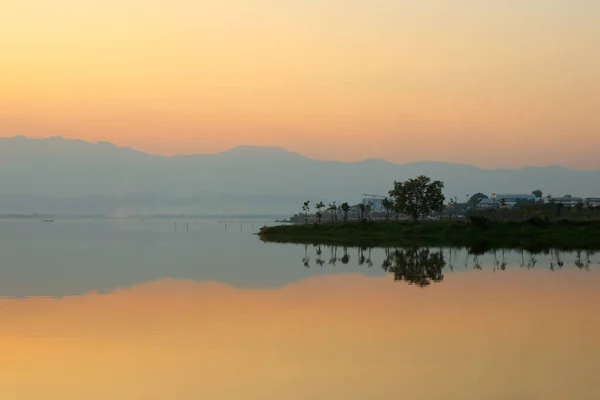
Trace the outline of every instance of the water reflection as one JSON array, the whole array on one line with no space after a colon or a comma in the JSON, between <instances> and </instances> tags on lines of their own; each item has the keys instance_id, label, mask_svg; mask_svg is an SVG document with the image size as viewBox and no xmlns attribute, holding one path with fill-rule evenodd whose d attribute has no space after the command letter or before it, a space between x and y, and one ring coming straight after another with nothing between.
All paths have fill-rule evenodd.
<instances>
[{"instance_id":1,"label":"water reflection","mask_svg":"<svg viewBox=\"0 0 600 400\"><path fill-rule=\"evenodd\" d=\"M329 255L328 266L336 267L338 261L345 265L349 265L352 259L351 254L356 250L356 265L371 268L374 264L373 253L383 253L381 268L387 273L393 275L394 280L421 287L426 287L434 283L438 283L444 281L444 269L453 272L462 264L463 268L483 271L485 266L490 268L492 272L503 271L512 266L529 269L539 266L540 260L547 261L547 266L549 270L554 272L570 265L581 270L590 271L592 266L600 264L599 260L594 259L596 252L588 250L580 250L572 252L568 252L557 249L547 249L535 251L500 249L489 250L480 248L441 248L435 249L422 247L400 248L383 248L361 247L350 249L345 247L314 245L315 263L311 263L311 247L305 244L304 249L303 266L307 268L314 266L322 267L326 264L322 257L325 250ZM461 253L463 258L461 263Z\"/></svg>"},{"instance_id":2,"label":"water reflection","mask_svg":"<svg viewBox=\"0 0 600 400\"><path fill-rule=\"evenodd\" d=\"M422 287L429 286L431 282L441 282L444 276L442 271L446 264L442 251L433 252L427 248L411 248L407 249L396 250L392 255L392 262L382 264L382 266L386 272L391 272L394 276L394 281L402 281Z\"/></svg>"}]
</instances>

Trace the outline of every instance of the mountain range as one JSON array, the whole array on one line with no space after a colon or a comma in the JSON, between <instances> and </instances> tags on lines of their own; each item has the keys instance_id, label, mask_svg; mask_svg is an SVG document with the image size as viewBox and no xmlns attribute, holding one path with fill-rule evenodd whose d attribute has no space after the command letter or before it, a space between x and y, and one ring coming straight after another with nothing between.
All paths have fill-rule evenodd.
<instances>
[{"instance_id":1,"label":"mountain range","mask_svg":"<svg viewBox=\"0 0 600 400\"><path fill-rule=\"evenodd\" d=\"M356 162L319 161L280 148L241 146L216 154L198 154L168 157L148 154L129 148L118 147L108 142L93 143L56 137L45 139L34 139L18 136L10 138L0 138L0 214L41 214L64 215L99 214L117 216L179 213L203 215L234 215L239 214L286 215L299 211L302 202L360 201L363 193L385 195L395 180L404 180L423 174L444 182L446 196L464 200L469 193L528 193L540 188L545 194L600 197L600 171L572 170L561 166L531 167L516 169L484 169L469 165L438 162L424 162L397 164L378 159L372 159Z\"/></svg>"}]
</instances>

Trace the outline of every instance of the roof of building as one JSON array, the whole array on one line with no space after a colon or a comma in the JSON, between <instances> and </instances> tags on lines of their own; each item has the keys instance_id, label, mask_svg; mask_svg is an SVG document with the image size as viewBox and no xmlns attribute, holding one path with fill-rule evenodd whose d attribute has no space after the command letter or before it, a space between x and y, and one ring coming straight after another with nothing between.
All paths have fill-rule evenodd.
<instances>
[{"instance_id":1,"label":"roof of building","mask_svg":"<svg viewBox=\"0 0 600 400\"><path fill-rule=\"evenodd\" d=\"M584 199L580 197L564 196L560 196L562 197L549 197L550 200L567 201L581 201Z\"/></svg>"},{"instance_id":2,"label":"roof of building","mask_svg":"<svg viewBox=\"0 0 600 400\"><path fill-rule=\"evenodd\" d=\"M531 194L496 194L496 198L500 199L505 198L505 199L510 198L520 198L535 199L536 197L535 195Z\"/></svg>"}]
</instances>

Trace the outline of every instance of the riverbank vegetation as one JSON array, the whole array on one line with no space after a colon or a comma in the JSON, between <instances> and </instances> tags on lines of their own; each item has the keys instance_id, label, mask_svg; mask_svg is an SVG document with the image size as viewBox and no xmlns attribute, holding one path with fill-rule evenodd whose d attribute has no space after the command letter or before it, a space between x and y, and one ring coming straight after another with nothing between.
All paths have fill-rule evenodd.
<instances>
[{"instance_id":1,"label":"riverbank vegetation","mask_svg":"<svg viewBox=\"0 0 600 400\"><path fill-rule=\"evenodd\" d=\"M534 249L538 248L579 249L600 249L600 221L576 220L564 220L552 221L540 219L530 219L523 221L497 221L478 216L474 216L464 221L441 220L435 221L370 221L339 223L299 224L263 227L258 234L261 240L269 242L309 244L323 244L357 246L442 246Z\"/></svg>"},{"instance_id":2,"label":"riverbank vegetation","mask_svg":"<svg viewBox=\"0 0 600 400\"><path fill-rule=\"evenodd\" d=\"M476 207L486 195L478 192L469 199L464 214L457 215L450 212L456 205L455 198L446 205L443 193L444 184L422 175L404 182L395 182L389 193L389 197L382 200L379 213L385 215L382 219L372 218L372 204L362 203L354 207L357 219L349 221L348 214L352 210L346 201L338 206L334 201L327 208L323 202L316 203L316 217L313 224L309 221L310 201L303 203L303 224L263 227L258 234L262 241L291 243L369 246L449 246L489 248L520 248L531 249L552 247L562 249L600 249L600 207L585 207L581 204L568 208L561 204L544 204L537 201L520 201L509 207L502 199L494 208L482 209ZM541 198L541 191L535 190L533 194L537 199ZM324 219L323 209L331 214Z\"/></svg>"}]
</instances>

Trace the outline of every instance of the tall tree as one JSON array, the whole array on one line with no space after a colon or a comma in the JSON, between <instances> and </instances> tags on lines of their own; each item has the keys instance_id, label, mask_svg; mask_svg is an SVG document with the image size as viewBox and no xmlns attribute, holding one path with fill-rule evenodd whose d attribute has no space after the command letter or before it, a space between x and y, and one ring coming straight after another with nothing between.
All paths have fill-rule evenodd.
<instances>
[{"instance_id":1,"label":"tall tree","mask_svg":"<svg viewBox=\"0 0 600 400\"><path fill-rule=\"evenodd\" d=\"M305 201L302 208L305 214L305 223L309 222L308 221L308 214L310 210L310 201Z\"/></svg>"},{"instance_id":2,"label":"tall tree","mask_svg":"<svg viewBox=\"0 0 600 400\"><path fill-rule=\"evenodd\" d=\"M319 223L320 223L323 215L323 213L321 210L325 208L325 204L321 201L315 205L316 212L316 216Z\"/></svg>"},{"instance_id":3,"label":"tall tree","mask_svg":"<svg viewBox=\"0 0 600 400\"><path fill-rule=\"evenodd\" d=\"M539 189L535 189L537 190L532 191L532 193L537 199L541 199L543 196L543 192Z\"/></svg>"},{"instance_id":4,"label":"tall tree","mask_svg":"<svg viewBox=\"0 0 600 400\"><path fill-rule=\"evenodd\" d=\"M331 214L331 222L334 222L334 218L337 219L337 211L338 207L335 201L331 203L330 202L328 209L327 209Z\"/></svg>"},{"instance_id":5,"label":"tall tree","mask_svg":"<svg viewBox=\"0 0 600 400\"><path fill-rule=\"evenodd\" d=\"M442 211L445 198L443 191L444 184L440 181L431 181L431 178L421 175L416 178L408 180L404 182L394 182L394 187L389 193L395 200L395 204L399 212L410 215L415 221L420 217L428 215L432 211Z\"/></svg>"},{"instance_id":6,"label":"tall tree","mask_svg":"<svg viewBox=\"0 0 600 400\"><path fill-rule=\"evenodd\" d=\"M364 203L360 203L358 207L359 208L360 216L360 221L364 220L363 219L364 214L366 210L366 205Z\"/></svg>"},{"instance_id":7,"label":"tall tree","mask_svg":"<svg viewBox=\"0 0 600 400\"><path fill-rule=\"evenodd\" d=\"M394 204L394 203L387 198L384 198L382 201L382 206L384 209L386 213L386 219L389 220L390 218L390 212L392 211Z\"/></svg>"},{"instance_id":8,"label":"tall tree","mask_svg":"<svg viewBox=\"0 0 600 400\"><path fill-rule=\"evenodd\" d=\"M350 209L350 207L348 203L347 202L343 202L340 207L343 213L343 221L346 222L347 222L348 218L348 213Z\"/></svg>"},{"instance_id":9,"label":"tall tree","mask_svg":"<svg viewBox=\"0 0 600 400\"><path fill-rule=\"evenodd\" d=\"M372 216L373 202L369 201L366 206L365 209L365 211L369 220L373 217Z\"/></svg>"}]
</instances>

